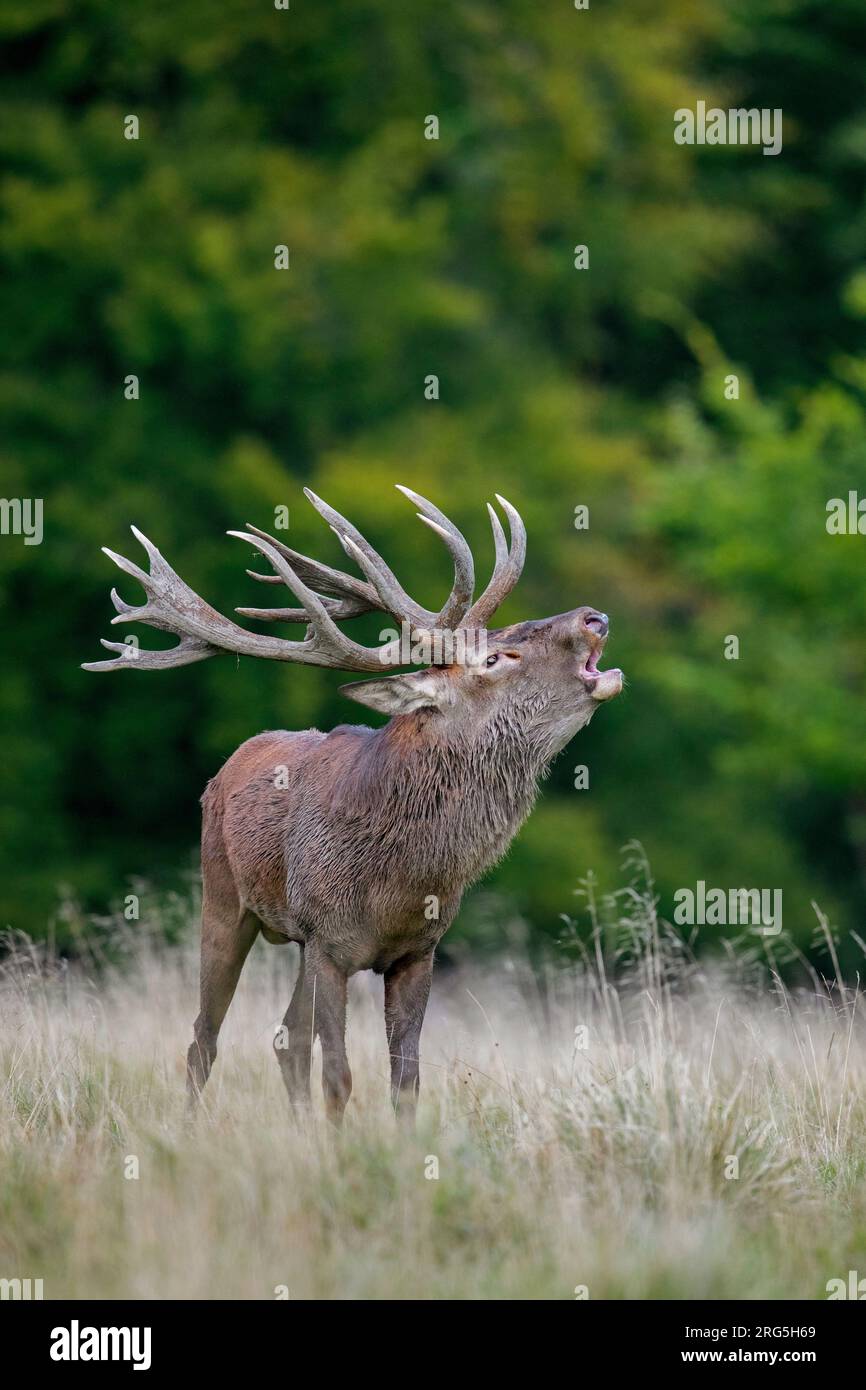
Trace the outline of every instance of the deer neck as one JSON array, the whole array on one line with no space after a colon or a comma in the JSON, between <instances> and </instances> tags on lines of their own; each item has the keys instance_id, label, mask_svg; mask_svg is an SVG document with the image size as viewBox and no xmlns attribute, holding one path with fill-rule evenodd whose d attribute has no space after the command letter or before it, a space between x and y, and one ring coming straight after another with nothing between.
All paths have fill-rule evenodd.
<instances>
[{"instance_id":1,"label":"deer neck","mask_svg":"<svg viewBox=\"0 0 866 1390\"><path fill-rule=\"evenodd\" d=\"M384 826L402 825L404 840L399 848L406 872L447 877L456 885L469 883L501 857L533 806L539 781L550 760L506 723L493 723L467 730L449 730L440 720L423 713L398 717L374 736L381 741L375 751L376 783L368 804L374 818L381 817Z\"/></svg>"}]
</instances>

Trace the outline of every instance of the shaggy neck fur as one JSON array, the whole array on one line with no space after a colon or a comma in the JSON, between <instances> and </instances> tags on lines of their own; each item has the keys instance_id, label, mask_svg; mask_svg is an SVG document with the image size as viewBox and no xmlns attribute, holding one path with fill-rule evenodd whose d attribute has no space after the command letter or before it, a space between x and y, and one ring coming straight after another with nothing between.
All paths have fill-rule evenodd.
<instances>
[{"instance_id":1,"label":"shaggy neck fur","mask_svg":"<svg viewBox=\"0 0 866 1390\"><path fill-rule=\"evenodd\" d=\"M395 717L388 725L363 737L341 800L350 817L362 819L408 880L428 885L443 880L453 888L466 886L501 857L533 806L539 781L566 740L537 712L529 732L524 721L528 712L496 716L471 728L456 729L440 715L426 711Z\"/></svg>"}]
</instances>

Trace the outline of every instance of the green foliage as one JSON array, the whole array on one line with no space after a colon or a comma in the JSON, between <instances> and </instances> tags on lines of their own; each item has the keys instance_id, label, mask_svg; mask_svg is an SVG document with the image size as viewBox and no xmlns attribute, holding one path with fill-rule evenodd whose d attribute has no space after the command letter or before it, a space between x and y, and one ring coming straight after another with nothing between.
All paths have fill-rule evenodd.
<instances>
[{"instance_id":1,"label":"green foliage","mask_svg":"<svg viewBox=\"0 0 866 1390\"><path fill-rule=\"evenodd\" d=\"M108 632L110 572L101 544L130 553L129 522L149 533L192 586L223 610L262 599L226 529L248 520L272 529L275 506L290 506L292 544L334 561L337 544L300 497L305 482L354 517L422 601L433 602L448 582L445 561L391 485L400 480L437 500L465 529L483 564L491 549L481 502L496 489L520 506L531 533L527 573L505 619L597 602L614 616L614 656L632 686L559 761L540 810L488 887L550 934L585 869L614 873L618 845L637 836L647 845L664 895L694 880L781 885L802 941L811 932L811 895L853 924L862 905L866 810L863 800L861 538L826 536L823 505L863 479L862 216L858 178L864 142L864 77L851 58L864 17L852 0L830 6L764 0L724 13L708 0L615 4L585 12L508 0L455 7L363 0L279 11L241 1L117 9L106 0L36 0L27 7L0 3L4 44L0 186L2 494L45 498L45 543L0 537L4 637L0 912L2 923L42 931L63 883L100 912L140 876L159 880L189 861L201 788L239 741L264 727L326 726L353 716L335 692L340 676L224 659L165 674L96 678L78 670ZM675 146L672 112L699 99L785 108L784 154ZM740 661L722 659L725 634L741 635ZM573 766L590 765L590 790L573 790ZM740 373L740 400L724 401L723 378ZM591 507L588 533L571 525L577 503ZM590 246L590 270L574 269L574 245ZM440 376L440 400L424 400L424 377ZM423 139L427 114L439 116L440 140ZM290 270L273 268L278 244L290 247ZM128 374L140 377L140 400L123 398ZM122 135L128 113L140 118L139 140Z\"/></svg>"}]
</instances>

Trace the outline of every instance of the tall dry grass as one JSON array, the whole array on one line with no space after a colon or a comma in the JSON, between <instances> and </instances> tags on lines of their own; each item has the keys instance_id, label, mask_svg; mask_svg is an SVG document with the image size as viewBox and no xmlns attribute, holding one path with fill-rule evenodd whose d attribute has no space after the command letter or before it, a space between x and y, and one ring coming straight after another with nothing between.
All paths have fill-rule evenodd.
<instances>
[{"instance_id":1,"label":"tall dry grass","mask_svg":"<svg viewBox=\"0 0 866 1390\"><path fill-rule=\"evenodd\" d=\"M588 898L592 935L567 964L531 971L523 961L439 972L423 1038L422 1100L417 1134L401 1133L390 1114L380 981L366 976L351 981L349 1044L355 1088L342 1134L334 1135L323 1118L316 1075L313 1112L304 1124L291 1120L270 1045L295 973L290 948L255 947L228 1018L202 1115L192 1129L183 1120L183 1060L197 1003L193 947L164 946L141 925L127 933L125 959L68 965L22 943L5 959L0 1002L0 1277L44 1278L45 1297L272 1298L284 1286L293 1299L571 1299L585 1285L591 1298L823 1298L828 1279L866 1270L866 1036L859 987L808 975L797 991L762 971L749 948L734 949L725 967L705 968L657 919L651 885L643 884L600 906Z\"/></svg>"}]
</instances>

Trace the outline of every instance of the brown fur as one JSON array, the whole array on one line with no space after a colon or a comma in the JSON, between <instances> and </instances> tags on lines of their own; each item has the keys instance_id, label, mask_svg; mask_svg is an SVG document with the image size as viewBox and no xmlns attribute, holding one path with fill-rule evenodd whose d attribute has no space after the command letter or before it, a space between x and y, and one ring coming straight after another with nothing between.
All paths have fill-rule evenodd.
<instances>
[{"instance_id":1,"label":"brown fur","mask_svg":"<svg viewBox=\"0 0 866 1390\"><path fill-rule=\"evenodd\" d=\"M299 942L303 958L298 983L275 1046L291 1101L298 1104L309 1095L310 1048L316 1034L322 1041L324 1088L329 1115L338 1122L352 1089L344 1042L346 978L364 968L383 973L394 1104L417 1096L419 1041L436 945L455 917L464 890L502 856L532 807L538 783L555 755L621 685L620 672L587 672L587 659L603 647L608 620L589 608L489 633L488 652L498 659L369 681L343 688L350 697L395 715L382 729L342 725L329 733L272 731L250 739L231 756L203 794L202 868L204 877L201 1008L189 1054L190 1095L201 1092L216 1053L217 1035L252 940L260 930L268 941Z\"/></svg>"}]
</instances>

